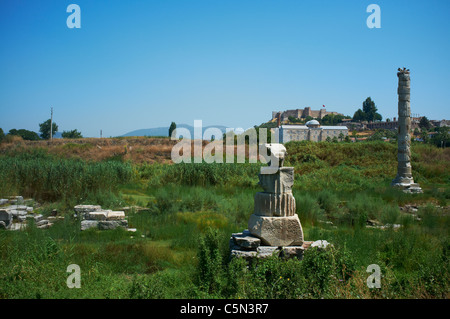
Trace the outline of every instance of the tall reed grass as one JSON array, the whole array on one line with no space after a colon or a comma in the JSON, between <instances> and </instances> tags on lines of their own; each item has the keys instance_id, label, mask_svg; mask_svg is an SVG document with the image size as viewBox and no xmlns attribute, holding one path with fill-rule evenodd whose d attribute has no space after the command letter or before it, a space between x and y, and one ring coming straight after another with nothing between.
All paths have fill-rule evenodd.
<instances>
[{"instance_id":1,"label":"tall reed grass","mask_svg":"<svg viewBox=\"0 0 450 319\"><path fill-rule=\"evenodd\" d=\"M115 161L89 162L77 159L68 159L55 157L42 152L35 152L31 153L23 153L12 156L0 156L0 195L4 196L16 194L46 200L59 200L65 198L81 198L89 196L90 193L95 192L116 191L119 185L131 181L133 177L133 169L131 164Z\"/></svg>"}]
</instances>

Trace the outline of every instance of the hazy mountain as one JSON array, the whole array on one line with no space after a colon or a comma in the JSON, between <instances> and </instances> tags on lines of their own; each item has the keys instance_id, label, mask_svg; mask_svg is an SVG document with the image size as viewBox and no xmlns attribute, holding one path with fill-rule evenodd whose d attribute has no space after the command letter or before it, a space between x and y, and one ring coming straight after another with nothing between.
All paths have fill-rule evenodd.
<instances>
[{"instance_id":1,"label":"hazy mountain","mask_svg":"<svg viewBox=\"0 0 450 319\"><path fill-rule=\"evenodd\" d=\"M122 135L123 137L136 136L168 136L169 126L165 127L161 127L144 129L135 130ZM184 124L177 124L177 129L182 128L187 129L190 133L190 137L193 138L194 136L194 127L190 125ZM216 128L220 130L222 134L226 132L226 126L219 125L215 126L206 126L202 127L202 137L204 133L208 128ZM210 135L214 135L214 133L210 134L209 135L206 139L210 140ZM222 137L220 136L215 136L216 140Z\"/></svg>"}]
</instances>

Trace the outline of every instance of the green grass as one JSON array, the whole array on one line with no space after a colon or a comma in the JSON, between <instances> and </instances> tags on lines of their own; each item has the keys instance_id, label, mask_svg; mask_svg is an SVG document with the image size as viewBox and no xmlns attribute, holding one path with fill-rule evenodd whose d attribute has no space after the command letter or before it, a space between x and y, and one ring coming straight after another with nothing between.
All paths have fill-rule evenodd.
<instances>
[{"instance_id":1,"label":"green grass","mask_svg":"<svg viewBox=\"0 0 450 319\"><path fill-rule=\"evenodd\" d=\"M148 164L138 165L116 161L93 162L49 156L45 151L15 153L0 156L0 196L17 195L33 196L43 204L36 210L46 216L55 208L66 218L45 231L31 227L19 232L0 230L0 298L447 298L449 277L449 211L435 206L447 206L450 197L448 151L424 145L413 145L413 173L424 189L424 194L410 195L391 188L390 183L396 173L396 145L382 142L356 143L298 143L287 143L288 164L295 167L295 184L293 190L306 241L325 239L334 245L326 250L308 249L303 261L285 261L273 258L248 265L241 260L229 260L229 240L231 233L246 229L249 216L253 213L254 194L262 190L257 183L260 164L188 164L176 165ZM97 204L113 209L136 204L147 210L128 212L129 226L138 230L134 233L123 230L104 231L90 230L81 232L79 221L73 218L73 205L82 203ZM366 267L371 264L379 264L383 275L381 289L368 289ZM81 267L82 289L68 289L66 267L76 263ZM382 224L403 224L399 230L364 228L367 218ZM416 217L398 210L406 204L421 204Z\"/></svg>"}]
</instances>

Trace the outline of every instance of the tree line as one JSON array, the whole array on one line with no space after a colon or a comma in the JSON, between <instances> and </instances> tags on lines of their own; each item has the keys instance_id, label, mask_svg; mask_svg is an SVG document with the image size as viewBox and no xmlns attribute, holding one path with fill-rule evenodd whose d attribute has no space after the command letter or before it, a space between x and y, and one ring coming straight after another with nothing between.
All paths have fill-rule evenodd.
<instances>
[{"instance_id":1,"label":"tree line","mask_svg":"<svg viewBox=\"0 0 450 319\"><path fill-rule=\"evenodd\" d=\"M40 134L36 133L36 132L24 129L11 129L6 135L2 128L0 128L0 142L4 140L8 136L18 136L25 140L42 140L40 139L46 140L50 139L50 134L52 134L52 138L58 130L58 125L54 122L49 119L39 124L39 130ZM62 138L83 138L82 134L76 129L72 130L62 132Z\"/></svg>"}]
</instances>

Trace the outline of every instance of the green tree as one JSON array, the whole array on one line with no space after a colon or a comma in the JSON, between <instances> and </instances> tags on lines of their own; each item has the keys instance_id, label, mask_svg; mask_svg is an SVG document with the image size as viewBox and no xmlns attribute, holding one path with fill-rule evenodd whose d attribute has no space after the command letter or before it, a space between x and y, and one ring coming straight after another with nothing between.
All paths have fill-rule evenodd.
<instances>
[{"instance_id":1,"label":"green tree","mask_svg":"<svg viewBox=\"0 0 450 319\"><path fill-rule=\"evenodd\" d=\"M40 130L39 130L41 134L41 138L45 139L49 139L50 137L50 125L51 121L49 118L48 120L44 122L39 124ZM54 122L52 124L52 137L54 136L58 129L58 125Z\"/></svg>"},{"instance_id":2,"label":"green tree","mask_svg":"<svg viewBox=\"0 0 450 319\"><path fill-rule=\"evenodd\" d=\"M370 122L380 120L381 122L382 118L381 114L377 113L377 108L374 101L369 97L363 102L363 107L362 111L366 114L366 120Z\"/></svg>"},{"instance_id":3,"label":"green tree","mask_svg":"<svg viewBox=\"0 0 450 319\"><path fill-rule=\"evenodd\" d=\"M79 138L83 138L82 133L76 130L78 129L75 129L71 131L63 131L62 134L62 138Z\"/></svg>"},{"instance_id":4,"label":"green tree","mask_svg":"<svg viewBox=\"0 0 450 319\"><path fill-rule=\"evenodd\" d=\"M364 110L359 109L354 113L353 117L353 121L358 122L364 121L368 119L366 119L366 114L362 111Z\"/></svg>"},{"instance_id":5,"label":"green tree","mask_svg":"<svg viewBox=\"0 0 450 319\"><path fill-rule=\"evenodd\" d=\"M172 122L169 128L169 137L171 137L173 132L174 130L175 132L176 127L176 123L174 122Z\"/></svg>"},{"instance_id":6,"label":"green tree","mask_svg":"<svg viewBox=\"0 0 450 319\"><path fill-rule=\"evenodd\" d=\"M11 129L8 134L9 135L19 136L23 138L21 139L28 140L38 140L40 139L39 135L35 132L24 129L18 129L20 130L15 129Z\"/></svg>"},{"instance_id":7,"label":"green tree","mask_svg":"<svg viewBox=\"0 0 450 319\"><path fill-rule=\"evenodd\" d=\"M449 127L439 127L437 130L438 133L433 136L429 142L439 147L449 147L450 145Z\"/></svg>"},{"instance_id":8,"label":"green tree","mask_svg":"<svg viewBox=\"0 0 450 319\"><path fill-rule=\"evenodd\" d=\"M339 135L339 140L342 142L344 138L344 134L341 132Z\"/></svg>"},{"instance_id":9,"label":"green tree","mask_svg":"<svg viewBox=\"0 0 450 319\"><path fill-rule=\"evenodd\" d=\"M2 142L5 137L5 136L4 132L2 128L0 128L0 144Z\"/></svg>"},{"instance_id":10,"label":"green tree","mask_svg":"<svg viewBox=\"0 0 450 319\"><path fill-rule=\"evenodd\" d=\"M430 122L426 116L424 116L420 119L419 126L422 130L423 129L429 130L432 126Z\"/></svg>"}]
</instances>

